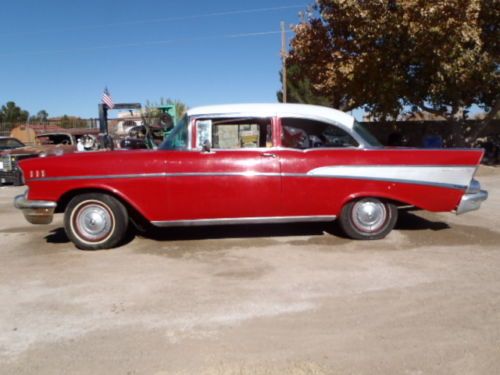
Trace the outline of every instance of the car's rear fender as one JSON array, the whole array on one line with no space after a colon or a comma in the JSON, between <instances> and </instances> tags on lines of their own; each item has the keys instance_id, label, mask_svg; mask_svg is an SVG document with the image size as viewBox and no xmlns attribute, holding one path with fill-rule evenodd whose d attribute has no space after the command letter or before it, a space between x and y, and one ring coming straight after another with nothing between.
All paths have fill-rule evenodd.
<instances>
[{"instance_id":1,"label":"car's rear fender","mask_svg":"<svg viewBox=\"0 0 500 375\"><path fill-rule=\"evenodd\" d=\"M356 191L342 198L342 207L349 202L353 200L369 197L377 198L390 201L402 206L412 206L432 212L450 212L455 210L466 190L460 189L445 188L433 186L424 186L392 183L387 185L385 189L379 189L373 190L369 189Z\"/></svg>"}]
</instances>

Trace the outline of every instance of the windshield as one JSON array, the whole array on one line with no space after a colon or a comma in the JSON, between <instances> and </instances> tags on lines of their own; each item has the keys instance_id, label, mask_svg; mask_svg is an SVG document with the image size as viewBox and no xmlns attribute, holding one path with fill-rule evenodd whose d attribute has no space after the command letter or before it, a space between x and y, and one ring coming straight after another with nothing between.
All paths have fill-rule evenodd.
<instances>
[{"instance_id":1,"label":"windshield","mask_svg":"<svg viewBox=\"0 0 500 375\"><path fill-rule=\"evenodd\" d=\"M14 149L17 148L24 147L25 145L16 139L12 138L3 138L5 139L0 139L0 150Z\"/></svg>"},{"instance_id":2,"label":"windshield","mask_svg":"<svg viewBox=\"0 0 500 375\"><path fill-rule=\"evenodd\" d=\"M188 119L187 114L177 123L173 130L169 133L164 141L159 148L161 150L183 150L187 149L188 141Z\"/></svg>"},{"instance_id":3,"label":"windshield","mask_svg":"<svg viewBox=\"0 0 500 375\"><path fill-rule=\"evenodd\" d=\"M43 146L44 145L58 145L62 144L63 145L69 145L72 143L71 140L71 136L67 134L45 134L37 136L37 138Z\"/></svg>"},{"instance_id":4,"label":"windshield","mask_svg":"<svg viewBox=\"0 0 500 375\"><path fill-rule=\"evenodd\" d=\"M362 125L360 123L356 122L355 122L353 128L354 132L356 132L363 140L366 144L367 146L374 147L382 147L382 145L373 134Z\"/></svg>"}]
</instances>

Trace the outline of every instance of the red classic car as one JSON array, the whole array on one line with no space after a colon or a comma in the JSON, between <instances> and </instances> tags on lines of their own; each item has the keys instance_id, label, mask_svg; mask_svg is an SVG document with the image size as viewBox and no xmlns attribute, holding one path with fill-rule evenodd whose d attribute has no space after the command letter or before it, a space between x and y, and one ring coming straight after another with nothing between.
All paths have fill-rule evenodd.
<instances>
[{"instance_id":1,"label":"red classic car","mask_svg":"<svg viewBox=\"0 0 500 375\"><path fill-rule=\"evenodd\" d=\"M398 207L410 206L435 212L455 212L459 214L478 209L488 195L473 178L483 155L483 150L467 149L429 150L402 148L385 148L349 115L336 110L317 106L281 104L215 106L191 109L157 150L91 152L25 160L20 163L28 189L24 195L15 198L15 204L32 224L49 224L55 213L64 213L65 232L78 248L91 250L116 247L121 244L130 227L139 217L158 227L254 223L279 223L338 220L345 233L353 239L382 239L394 228L398 214Z\"/></svg>"}]
</instances>

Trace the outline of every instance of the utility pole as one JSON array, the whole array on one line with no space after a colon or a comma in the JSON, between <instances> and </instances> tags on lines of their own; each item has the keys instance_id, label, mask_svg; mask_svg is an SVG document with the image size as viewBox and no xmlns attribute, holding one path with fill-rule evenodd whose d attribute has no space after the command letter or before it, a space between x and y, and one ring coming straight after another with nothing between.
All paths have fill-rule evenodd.
<instances>
[{"instance_id":1,"label":"utility pole","mask_svg":"<svg viewBox=\"0 0 500 375\"><path fill-rule=\"evenodd\" d=\"M281 55L282 59L282 87L283 99L283 103L287 103L287 67L286 60L288 56L287 47L286 33L285 26L285 22L281 22L282 45Z\"/></svg>"}]
</instances>

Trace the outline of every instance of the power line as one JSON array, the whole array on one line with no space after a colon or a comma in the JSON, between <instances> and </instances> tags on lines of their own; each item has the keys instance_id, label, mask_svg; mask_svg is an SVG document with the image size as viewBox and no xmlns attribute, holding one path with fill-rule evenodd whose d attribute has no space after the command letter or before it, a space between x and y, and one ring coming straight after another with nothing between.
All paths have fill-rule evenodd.
<instances>
[{"instance_id":1,"label":"power line","mask_svg":"<svg viewBox=\"0 0 500 375\"><path fill-rule=\"evenodd\" d=\"M133 43L114 44L89 47L84 47L65 49L44 50L13 53L8 53L0 54L0 57L30 56L35 55L40 55L64 53L75 52L83 52L121 48L131 48L152 46L170 44L182 42L202 41L243 38L257 37L281 34L281 31L264 31L260 32L239 33L220 35L197 37L183 37L165 40L150 41ZM291 31L286 32L291 34Z\"/></svg>"},{"instance_id":2,"label":"power line","mask_svg":"<svg viewBox=\"0 0 500 375\"><path fill-rule=\"evenodd\" d=\"M174 21L179 21L199 19L203 18L220 17L235 15L239 15L274 11L304 8L304 5L287 5L285 6L281 6L240 10L217 12L204 14L180 16L163 18L158 18L152 19L110 23L95 25L88 25L75 27L56 29L39 30L26 32L6 33L0 34L0 36L10 36L33 35L37 35L43 33L55 33L73 31L78 31L98 29L119 26L127 26Z\"/></svg>"}]
</instances>

